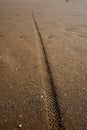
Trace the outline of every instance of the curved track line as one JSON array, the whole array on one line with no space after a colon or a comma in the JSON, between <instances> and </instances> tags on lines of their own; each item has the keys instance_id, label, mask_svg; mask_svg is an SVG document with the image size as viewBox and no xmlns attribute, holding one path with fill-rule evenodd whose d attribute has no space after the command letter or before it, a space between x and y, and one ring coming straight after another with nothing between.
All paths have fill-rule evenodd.
<instances>
[{"instance_id":1,"label":"curved track line","mask_svg":"<svg viewBox=\"0 0 87 130\"><path fill-rule=\"evenodd\" d=\"M64 130L66 129L62 126L61 121L61 114L58 101L57 102L57 97L55 84L53 78L52 72L51 71L50 66L47 55L43 40L37 24L35 17L32 11L32 17L37 33L38 36L41 44L44 57L45 61L44 60L45 64L45 68L49 78L48 77L48 81L45 81L45 84L48 84L44 86L44 88L46 95L46 104L47 114L49 122L49 129L52 130Z\"/></svg>"}]
</instances>

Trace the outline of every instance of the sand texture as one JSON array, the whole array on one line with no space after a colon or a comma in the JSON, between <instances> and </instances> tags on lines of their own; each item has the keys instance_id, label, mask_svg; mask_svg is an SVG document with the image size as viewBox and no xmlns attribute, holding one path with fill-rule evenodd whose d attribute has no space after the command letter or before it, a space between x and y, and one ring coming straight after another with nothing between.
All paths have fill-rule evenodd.
<instances>
[{"instance_id":1,"label":"sand texture","mask_svg":"<svg viewBox=\"0 0 87 130\"><path fill-rule=\"evenodd\" d=\"M0 130L87 130L87 66L87 0L80 1L82 0L46 0L0 0Z\"/></svg>"}]
</instances>

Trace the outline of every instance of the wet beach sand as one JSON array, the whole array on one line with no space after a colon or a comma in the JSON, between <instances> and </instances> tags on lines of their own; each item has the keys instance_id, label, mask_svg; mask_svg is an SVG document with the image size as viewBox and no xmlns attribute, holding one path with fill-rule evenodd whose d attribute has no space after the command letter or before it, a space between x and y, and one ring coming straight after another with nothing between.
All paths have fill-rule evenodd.
<instances>
[{"instance_id":1,"label":"wet beach sand","mask_svg":"<svg viewBox=\"0 0 87 130\"><path fill-rule=\"evenodd\" d=\"M0 0L0 130L63 130L87 130L87 67L87 7L87 0L70 0L67 2L63 0L31 0Z\"/></svg>"}]
</instances>

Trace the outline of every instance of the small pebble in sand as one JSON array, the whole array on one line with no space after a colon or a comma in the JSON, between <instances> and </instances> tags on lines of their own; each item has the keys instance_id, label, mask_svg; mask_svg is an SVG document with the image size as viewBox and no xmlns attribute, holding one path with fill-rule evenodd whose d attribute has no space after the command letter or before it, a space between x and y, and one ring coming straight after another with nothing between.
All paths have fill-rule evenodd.
<instances>
[{"instance_id":1,"label":"small pebble in sand","mask_svg":"<svg viewBox=\"0 0 87 130\"><path fill-rule=\"evenodd\" d=\"M18 127L21 128L22 128L22 124L19 124Z\"/></svg>"},{"instance_id":2,"label":"small pebble in sand","mask_svg":"<svg viewBox=\"0 0 87 130\"><path fill-rule=\"evenodd\" d=\"M55 59L54 56L51 58Z\"/></svg>"},{"instance_id":3,"label":"small pebble in sand","mask_svg":"<svg viewBox=\"0 0 87 130\"><path fill-rule=\"evenodd\" d=\"M9 87L12 89L12 86Z\"/></svg>"},{"instance_id":4,"label":"small pebble in sand","mask_svg":"<svg viewBox=\"0 0 87 130\"><path fill-rule=\"evenodd\" d=\"M76 72L76 76L80 75L78 74L80 73Z\"/></svg>"},{"instance_id":5,"label":"small pebble in sand","mask_svg":"<svg viewBox=\"0 0 87 130\"><path fill-rule=\"evenodd\" d=\"M16 71L18 71L18 68L16 68Z\"/></svg>"},{"instance_id":6,"label":"small pebble in sand","mask_svg":"<svg viewBox=\"0 0 87 130\"><path fill-rule=\"evenodd\" d=\"M43 95L41 95L41 98L43 98Z\"/></svg>"},{"instance_id":7,"label":"small pebble in sand","mask_svg":"<svg viewBox=\"0 0 87 130\"><path fill-rule=\"evenodd\" d=\"M61 118L62 122L64 119L65 118Z\"/></svg>"},{"instance_id":8,"label":"small pebble in sand","mask_svg":"<svg viewBox=\"0 0 87 130\"><path fill-rule=\"evenodd\" d=\"M64 95L65 96L67 96L66 92Z\"/></svg>"},{"instance_id":9,"label":"small pebble in sand","mask_svg":"<svg viewBox=\"0 0 87 130\"><path fill-rule=\"evenodd\" d=\"M47 38L52 38L52 33L51 35Z\"/></svg>"},{"instance_id":10,"label":"small pebble in sand","mask_svg":"<svg viewBox=\"0 0 87 130\"><path fill-rule=\"evenodd\" d=\"M22 116L23 115L19 115L20 119Z\"/></svg>"},{"instance_id":11,"label":"small pebble in sand","mask_svg":"<svg viewBox=\"0 0 87 130\"><path fill-rule=\"evenodd\" d=\"M56 77L59 78L59 75L57 73Z\"/></svg>"},{"instance_id":12,"label":"small pebble in sand","mask_svg":"<svg viewBox=\"0 0 87 130\"><path fill-rule=\"evenodd\" d=\"M0 60L2 57L3 56L0 56Z\"/></svg>"},{"instance_id":13,"label":"small pebble in sand","mask_svg":"<svg viewBox=\"0 0 87 130\"><path fill-rule=\"evenodd\" d=\"M85 90L84 86L82 89Z\"/></svg>"},{"instance_id":14,"label":"small pebble in sand","mask_svg":"<svg viewBox=\"0 0 87 130\"><path fill-rule=\"evenodd\" d=\"M6 118L4 121L7 122Z\"/></svg>"},{"instance_id":15,"label":"small pebble in sand","mask_svg":"<svg viewBox=\"0 0 87 130\"><path fill-rule=\"evenodd\" d=\"M16 58L19 59L19 57Z\"/></svg>"}]
</instances>

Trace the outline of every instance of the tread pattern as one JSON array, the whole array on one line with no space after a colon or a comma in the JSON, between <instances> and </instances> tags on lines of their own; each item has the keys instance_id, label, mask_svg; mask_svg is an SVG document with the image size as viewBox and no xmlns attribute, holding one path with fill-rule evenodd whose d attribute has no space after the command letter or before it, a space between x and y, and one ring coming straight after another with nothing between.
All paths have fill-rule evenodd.
<instances>
[{"instance_id":1,"label":"tread pattern","mask_svg":"<svg viewBox=\"0 0 87 130\"><path fill-rule=\"evenodd\" d=\"M44 90L46 94L45 97L46 95L45 99L46 97L46 106L47 114L49 125L49 130L65 130L65 129L62 124L61 121L61 114L58 101L57 98L56 91L56 87L54 82L52 73L50 67L50 66L47 55L43 40L43 39L39 30L38 25L35 18L33 11L32 13L32 17L35 27L35 28L37 32L37 34L39 38L41 44L44 57L45 61L45 65L46 71L48 75L48 79L45 79L44 83L45 82Z\"/></svg>"}]
</instances>

